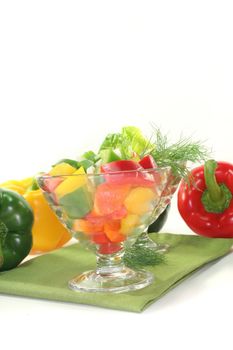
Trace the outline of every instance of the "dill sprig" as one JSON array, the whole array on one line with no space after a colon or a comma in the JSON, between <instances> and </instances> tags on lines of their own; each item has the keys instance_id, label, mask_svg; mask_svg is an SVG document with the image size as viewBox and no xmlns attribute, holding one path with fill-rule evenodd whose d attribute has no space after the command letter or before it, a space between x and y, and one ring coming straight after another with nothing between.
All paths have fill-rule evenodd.
<instances>
[{"instance_id":1,"label":"dill sprig","mask_svg":"<svg viewBox=\"0 0 233 350\"><path fill-rule=\"evenodd\" d=\"M157 252L150 248L145 247L141 245L134 244L132 247L128 248L125 250L124 259L125 264L129 267L134 268L139 268L145 266L151 266L158 265L164 262L166 257L162 254Z\"/></svg>"},{"instance_id":2,"label":"dill sprig","mask_svg":"<svg viewBox=\"0 0 233 350\"><path fill-rule=\"evenodd\" d=\"M151 142L154 144L154 148L150 152L159 167L163 167L170 166L174 175L177 176L187 178L189 171L187 167L187 162L193 162L193 163L205 161L209 158L209 150L205 147L201 141L192 141L190 137L186 138L181 137L178 141L174 143L170 143L167 134L163 135L160 129L153 126L153 134Z\"/></svg>"}]
</instances>

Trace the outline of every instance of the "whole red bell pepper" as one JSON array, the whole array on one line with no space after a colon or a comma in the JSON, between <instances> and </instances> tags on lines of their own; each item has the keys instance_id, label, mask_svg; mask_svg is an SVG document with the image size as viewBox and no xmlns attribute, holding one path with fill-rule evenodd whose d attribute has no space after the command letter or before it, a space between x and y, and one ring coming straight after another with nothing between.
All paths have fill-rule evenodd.
<instances>
[{"instance_id":1,"label":"whole red bell pepper","mask_svg":"<svg viewBox=\"0 0 233 350\"><path fill-rule=\"evenodd\" d=\"M233 236L233 178L233 164L225 162L217 162L213 160L208 160L204 165L196 168L191 171L190 184L182 180L178 193L178 208L182 217L188 226L196 233L207 237L232 238Z\"/></svg>"}]
</instances>

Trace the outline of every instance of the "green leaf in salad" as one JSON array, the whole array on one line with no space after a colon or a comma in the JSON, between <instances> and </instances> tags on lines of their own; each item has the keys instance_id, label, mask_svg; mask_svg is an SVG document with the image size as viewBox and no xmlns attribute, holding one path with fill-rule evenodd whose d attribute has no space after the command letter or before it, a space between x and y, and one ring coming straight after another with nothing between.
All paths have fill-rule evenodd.
<instances>
[{"instance_id":1,"label":"green leaf in salad","mask_svg":"<svg viewBox=\"0 0 233 350\"><path fill-rule=\"evenodd\" d=\"M112 149L118 149L120 146L122 142L122 135L119 133L115 133L113 134L108 134L105 138L99 149L99 152L103 150L111 148Z\"/></svg>"},{"instance_id":2,"label":"green leaf in salad","mask_svg":"<svg viewBox=\"0 0 233 350\"><path fill-rule=\"evenodd\" d=\"M132 126L122 127L122 133L123 145L125 149L130 148L130 149L141 157L146 152L144 151L149 152L149 150L153 149L153 146L148 139L144 136L139 128Z\"/></svg>"},{"instance_id":3,"label":"green leaf in salad","mask_svg":"<svg viewBox=\"0 0 233 350\"><path fill-rule=\"evenodd\" d=\"M127 126L122 128L121 133L108 134L101 145L98 153L103 163L106 163L106 154L108 153L103 153L103 151L110 150L110 152L113 152L117 155L116 160L123 159L121 160L133 158L133 154L135 153L141 157L147 151L153 148L153 146L148 139L144 137L140 129L136 127L132 126Z\"/></svg>"},{"instance_id":4,"label":"green leaf in salad","mask_svg":"<svg viewBox=\"0 0 233 350\"><path fill-rule=\"evenodd\" d=\"M100 159L99 155L98 155L94 152L90 150L90 151L85 152L82 156L82 159L92 161L94 163L95 163Z\"/></svg>"}]
</instances>

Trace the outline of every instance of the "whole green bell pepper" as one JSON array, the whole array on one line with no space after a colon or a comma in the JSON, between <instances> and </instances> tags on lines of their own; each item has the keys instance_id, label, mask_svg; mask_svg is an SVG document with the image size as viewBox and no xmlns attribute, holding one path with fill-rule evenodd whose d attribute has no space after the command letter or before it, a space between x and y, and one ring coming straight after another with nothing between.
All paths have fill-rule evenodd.
<instances>
[{"instance_id":1,"label":"whole green bell pepper","mask_svg":"<svg viewBox=\"0 0 233 350\"><path fill-rule=\"evenodd\" d=\"M32 245L32 236L31 232L33 223L33 212L30 206L21 195L11 190L0 188L0 271L3 271L11 269L15 267L27 256L31 249Z\"/></svg>"},{"instance_id":2,"label":"whole green bell pepper","mask_svg":"<svg viewBox=\"0 0 233 350\"><path fill-rule=\"evenodd\" d=\"M162 228L167 220L169 209L170 211L170 204L168 204L166 208L162 213L148 228L148 233L159 232Z\"/></svg>"}]
</instances>

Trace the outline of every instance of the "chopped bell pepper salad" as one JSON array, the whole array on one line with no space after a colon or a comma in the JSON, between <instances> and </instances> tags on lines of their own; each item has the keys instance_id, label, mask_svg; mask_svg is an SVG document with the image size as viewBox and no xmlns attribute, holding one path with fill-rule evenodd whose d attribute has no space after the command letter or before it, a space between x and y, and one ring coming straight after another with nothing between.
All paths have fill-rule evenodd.
<instances>
[{"instance_id":1,"label":"chopped bell pepper salad","mask_svg":"<svg viewBox=\"0 0 233 350\"><path fill-rule=\"evenodd\" d=\"M62 212L62 218L64 222L76 236L79 232L86 235L89 240L100 246L100 253L105 254L109 254L117 251L121 249L121 243L141 225L146 228L149 215L151 217L154 206L154 202L158 202L158 190L165 179L161 175L159 170L154 177L155 170L144 172L139 163L132 160L119 160L101 165L99 175L88 175L82 166L77 171L74 167L70 174L61 175L62 167L67 168L67 163L63 162L56 166L51 170L52 174L57 171L58 166L60 170L60 175L51 177L51 172L45 180L42 187L48 196L50 203Z\"/></svg>"},{"instance_id":2,"label":"chopped bell pepper salad","mask_svg":"<svg viewBox=\"0 0 233 350\"><path fill-rule=\"evenodd\" d=\"M194 155L184 151L190 144L185 141L178 144L170 150L170 158L168 158L165 151L168 147L159 136L156 143L144 136L137 127L124 127L120 133L107 135L97 152L87 151L78 161L71 159L63 159L54 165L47 175L39 178L40 184L50 204L66 226L78 239L80 233L93 243L99 245L99 252L103 254L109 254L119 251L122 243L128 236L143 230L150 224L153 210L159 199L164 188L164 184L168 177L175 180L185 168L184 164L188 160L193 160ZM193 144L197 151L194 157L203 159L205 151L200 145ZM171 153L183 147L184 153L180 152L180 159L172 160ZM162 172L160 167L165 167Z\"/></svg>"}]
</instances>

